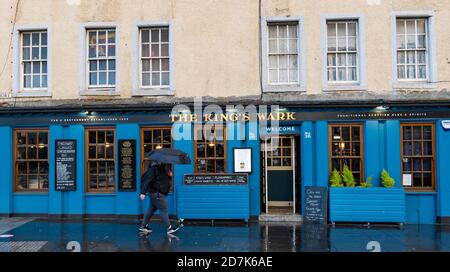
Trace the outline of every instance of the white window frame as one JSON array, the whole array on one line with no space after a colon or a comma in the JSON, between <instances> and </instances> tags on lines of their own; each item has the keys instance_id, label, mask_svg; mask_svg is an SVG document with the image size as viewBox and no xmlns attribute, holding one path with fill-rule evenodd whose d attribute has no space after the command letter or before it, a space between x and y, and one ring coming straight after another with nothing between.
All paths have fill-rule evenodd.
<instances>
[{"instance_id":1,"label":"white window frame","mask_svg":"<svg viewBox=\"0 0 450 272\"><path fill-rule=\"evenodd\" d=\"M327 78L328 84L332 85L341 84L358 84L360 75L359 74L360 70L359 65L360 67L359 58L359 44L358 39L359 35L358 30L358 20L327 20ZM337 34L338 30L338 24L340 23L346 25L346 38L348 41L348 24L356 24L356 50L350 51L351 50L343 51L338 51L338 38ZM356 54L356 80L337 80L339 67L343 68L348 69L348 67L354 67L348 65L347 60L347 54ZM328 23L332 23L336 25L336 49L331 53L328 49ZM338 55L341 54L346 54L346 61L347 65L343 66L337 66L338 58L336 57L336 66L329 66L328 63L328 54ZM328 68L333 67L336 69L336 80L328 80ZM347 77L348 79L348 74Z\"/></svg>"},{"instance_id":2,"label":"white window frame","mask_svg":"<svg viewBox=\"0 0 450 272\"><path fill-rule=\"evenodd\" d=\"M89 34L92 32L97 32L97 42L98 40L98 33L102 31L109 33L109 31L114 31L116 37L115 29L109 28L91 28L86 30L86 36L87 34L86 41L86 53L87 51L86 60L86 77L88 89L105 89L103 88L110 89L115 88L116 84L109 84L109 83L101 85L100 84L94 85L90 85L90 72L91 74L90 65L90 61L96 61L97 63L101 60L105 60L107 62L106 66L107 82L109 78L109 61L114 60L116 63L117 57L116 53L113 57L98 58L98 55L95 59L90 59L89 54ZM117 47L116 41L114 42L114 51ZM105 46L108 52L109 41ZM98 46L97 44L96 54L98 54ZM99 73L99 68L97 68L97 73ZM99 82L99 77L97 77L97 82ZM114 73L116 73L116 69L114 69ZM117 67L117 65L114 66Z\"/></svg>"},{"instance_id":3,"label":"white window frame","mask_svg":"<svg viewBox=\"0 0 450 272\"><path fill-rule=\"evenodd\" d=\"M392 62L392 67L393 89L433 89L437 88L437 73L436 50L435 20L435 11L402 11L400 12L391 12L391 18ZM427 77L426 79L399 79L397 71L397 19L426 19L426 50L426 61L427 69L426 73Z\"/></svg>"},{"instance_id":4,"label":"white window frame","mask_svg":"<svg viewBox=\"0 0 450 272\"><path fill-rule=\"evenodd\" d=\"M51 97L52 95L51 87L52 81L52 30L50 26L46 25L15 25L13 32L13 53L12 63L13 62L12 78L13 82L13 97ZM22 33L27 32L39 32L37 31L47 32L47 88L24 88L23 81L22 47Z\"/></svg>"},{"instance_id":5,"label":"white window frame","mask_svg":"<svg viewBox=\"0 0 450 272\"><path fill-rule=\"evenodd\" d=\"M262 52L261 61L262 90L264 93L277 92L305 92L305 88L306 74L305 76L306 68L304 38L304 20L303 16L291 16L289 17L275 16L273 17L262 17L261 20L261 54ZM289 23L290 22L297 23L297 64L298 76L297 74L298 82L296 83L269 83L269 50L268 46L269 40L268 25L272 23L277 24Z\"/></svg>"},{"instance_id":6,"label":"white window frame","mask_svg":"<svg viewBox=\"0 0 450 272\"><path fill-rule=\"evenodd\" d=\"M136 22L133 27L133 45L134 43L133 58L132 78L133 86L133 96L172 96L175 92L175 73L174 69L175 65L174 60L174 26L173 22L167 21L146 21L142 22ZM164 28L168 28L169 34L169 85L165 86L142 86L142 74L141 51L141 29L150 28Z\"/></svg>"},{"instance_id":7,"label":"white window frame","mask_svg":"<svg viewBox=\"0 0 450 272\"><path fill-rule=\"evenodd\" d=\"M120 82L120 35L119 28L116 23L108 22L102 23L86 23L81 25L80 30L80 46L81 50L80 65L80 96L119 96L120 92L118 87ZM89 87L89 72L88 47L89 49L88 40L88 30L100 30L103 29L115 29L115 61L116 67L115 74L116 72L115 85L113 86L97 86Z\"/></svg>"},{"instance_id":8,"label":"white window frame","mask_svg":"<svg viewBox=\"0 0 450 272\"><path fill-rule=\"evenodd\" d=\"M361 14L327 14L321 16L321 43L322 65L322 91L351 91L367 90L366 81L366 65L365 42L365 17ZM344 22L355 21L357 24L357 76L357 81L328 81L328 33L327 22L330 21L340 21Z\"/></svg>"},{"instance_id":9,"label":"white window frame","mask_svg":"<svg viewBox=\"0 0 450 272\"><path fill-rule=\"evenodd\" d=\"M140 71L139 75L140 79L139 78L140 86L138 86L142 89L165 89L170 88L170 52L168 52L167 60L168 58L169 64L169 71L167 71L169 74L169 84L167 85L152 85L144 86L143 83L143 72L142 57L143 59L142 52L142 31L144 30L149 31L149 39L151 39L151 31L157 29L161 34L161 29L166 28L169 33L169 27L161 26L157 26L159 27L152 26L154 27L140 27L139 32L139 67ZM161 56L161 49L162 41L160 40L158 44L160 56L157 59L161 60L167 58L165 57ZM160 76L160 83L162 83L162 68L159 72ZM149 50L149 54L151 54L151 41L147 44L150 46ZM145 59L150 61L152 61L152 58L150 56ZM169 49L170 45L170 39L167 43ZM150 70L150 74L154 71ZM149 76L152 77L152 75Z\"/></svg>"}]
</instances>

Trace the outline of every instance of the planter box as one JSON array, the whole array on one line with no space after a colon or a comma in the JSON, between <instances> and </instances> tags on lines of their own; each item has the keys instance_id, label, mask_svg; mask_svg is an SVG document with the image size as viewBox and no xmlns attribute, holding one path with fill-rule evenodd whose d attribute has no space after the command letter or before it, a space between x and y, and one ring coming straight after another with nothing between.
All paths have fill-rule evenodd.
<instances>
[{"instance_id":1,"label":"planter box","mask_svg":"<svg viewBox=\"0 0 450 272\"><path fill-rule=\"evenodd\" d=\"M329 210L331 222L385 222L402 223L406 222L405 192L403 188L391 188L377 187L369 188L347 187L329 187Z\"/></svg>"}]
</instances>

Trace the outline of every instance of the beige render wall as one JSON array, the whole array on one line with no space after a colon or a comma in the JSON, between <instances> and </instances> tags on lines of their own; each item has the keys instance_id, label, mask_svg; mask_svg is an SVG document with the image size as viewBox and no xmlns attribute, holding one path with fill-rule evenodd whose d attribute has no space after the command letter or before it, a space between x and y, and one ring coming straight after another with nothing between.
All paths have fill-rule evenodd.
<instances>
[{"instance_id":1,"label":"beige render wall","mask_svg":"<svg viewBox=\"0 0 450 272\"><path fill-rule=\"evenodd\" d=\"M1 98L10 94L11 86L11 64L10 66L11 59L7 56L10 56L12 52L8 52L9 43L10 43L11 22L13 19L13 8L11 8L10 0L0 0L0 37L4 37L0 39L0 100Z\"/></svg>"},{"instance_id":2,"label":"beige render wall","mask_svg":"<svg viewBox=\"0 0 450 272\"><path fill-rule=\"evenodd\" d=\"M77 2L77 0L21 0L17 17L17 25L48 24L52 29L52 62L53 78L51 84L53 99L70 99L79 98L80 84L80 46L81 24L89 22L112 22L117 24L119 39L118 51L120 75L117 89L123 99L132 95L132 57L135 46L132 37L135 23L143 21L172 21L174 26L175 96L180 97L206 96L219 97L250 95L260 94L259 71L259 36L258 1L226 0L78 0L81 5L69 5L68 2ZM0 0L0 37L8 37L11 30L11 14L17 0ZM0 80L0 91L12 89L10 58L5 73ZM7 45L0 42L0 60L4 56Z\"/></svg>"},{"instance_id":3,"label":"beige render wall","mask_svg":"<svg viewBox=\"0 0 450 272\"><path fill-rule=\"evenodd\" d=\"M303 16L305 21L306 78L306 89L308 93L315 94L322 92L322 82L321 73L322 69L321 44L321 16L325 14L362 14L365 19L365 47L367 90L373 92L392 92L392 61L391 28L391 11L435 11L436 17L436 26L435 30L437 43L436 48L436 54L438 77L438 81L450 81L450 0L326 0L263 0L262 16ZM450 89L450 82L442 82L438 84L438 89Z\"/></svg>"},{"instance_id":4,"label":"beige render wall","mask_svg":"<svg viewBox=\"0 0 450 272\"><path fill-rule=\"evenodd\" d=\"M120 72L118 86L122 98L130 98L132 90L132 59L134 47L132 37L134 24L139 21L172 21L174 27L175 97L207 96L216 97L243 96L258 96L260 92L259 65L259 35L258 0L79 0L81 5L69 5L66 0L21 0L16 25L47 24L52 27L52 69L53 73L52 90L54 99L80 99L80 28L82 23L91 22L115 22L118 27L119 43L118 47ZM262 0L262 16L303 16L305 20L306 80L306 89L308 94L320 94L322 90L322 71L320 25L321 14L335 14L362 13L365 18L366 73L368 92L392 92L391 57L391 26L390 15L392 11L416 11L431 10L436 12L437 68L439 81L450 81L450 4L450 0ZM16 0L0 0L0 37L4 37L0 43L0 65L2 65L7 51ZM0 93L4 93L12 89L10 58L8 58L5 72L0 77ZM437 85L439 90L450 89L450 82L442 82ZM78 0L67 0L71 3Z\"/></svg>"}]
</instances>

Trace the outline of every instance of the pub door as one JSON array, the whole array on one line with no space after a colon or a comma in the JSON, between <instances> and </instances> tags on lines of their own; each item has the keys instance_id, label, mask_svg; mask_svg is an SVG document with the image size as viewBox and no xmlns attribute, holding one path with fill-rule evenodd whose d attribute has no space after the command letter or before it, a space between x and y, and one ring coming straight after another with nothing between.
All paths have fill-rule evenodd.
<instances>
[{"instance_id":1,"label":"pub door","mask_svg":"<svg viewBox=\"0 0 450 272\"><path fill-rule=\"evenodd\" d=\"M265 198L264 204L265 206L265 214L296 214L296 181L296 159L295 136L270 136L263 140L263 150L264 187L265 191L263 194Z\"/></svg>"}]
</instances>

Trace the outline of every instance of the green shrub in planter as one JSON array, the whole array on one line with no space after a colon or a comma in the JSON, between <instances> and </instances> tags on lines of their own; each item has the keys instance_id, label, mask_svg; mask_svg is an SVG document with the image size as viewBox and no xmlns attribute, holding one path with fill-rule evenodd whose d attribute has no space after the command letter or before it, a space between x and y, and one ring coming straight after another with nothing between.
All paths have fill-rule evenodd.
<instances>
[{"instance_id":1,"label":"green shrub in planter","mask_svg":"<svg viewBox=\"0 0 450 272\"><path fill-rule=\"evenodd\" d=\"M343 180L346 187L354 187L356 186L356 182L355 182L353 174L349 169L347 165L344 165L343 172Z\"/></svg>"},{"instance_id":2,"label":"green shrub in planter","mask_svg":"<svg viewBox=\"0 0 450 272\"><path fill-rule=\"evenodd\" d=\"M361 182L360 187L368 188L372 187L372 183L371 185L372 180L372 176L369 176L366 181L367 182Z\"/></svg>"},{"instance_id":3,"label":"green shrub in planter","mask_svg":"<svg viewBox=\"0 0 450 272\"><path fill-rule=\"evenodd\" d=\"M342 179L340 174L335 168L332 173L332 175L330 181L330 185L333 187L343 187Z\"/></svg>"},{"instance_id":4,"label":"green shrub in planter","mask_svg":"<svg viewBox=\"0 0 450 272\"><path fill-rule=\"evenodd\" d=\"M381 174L381 177L382 185L387 188L393 187L395 185L395 181L394 180L384 168Z\"/></svg>"}]
</instances>

